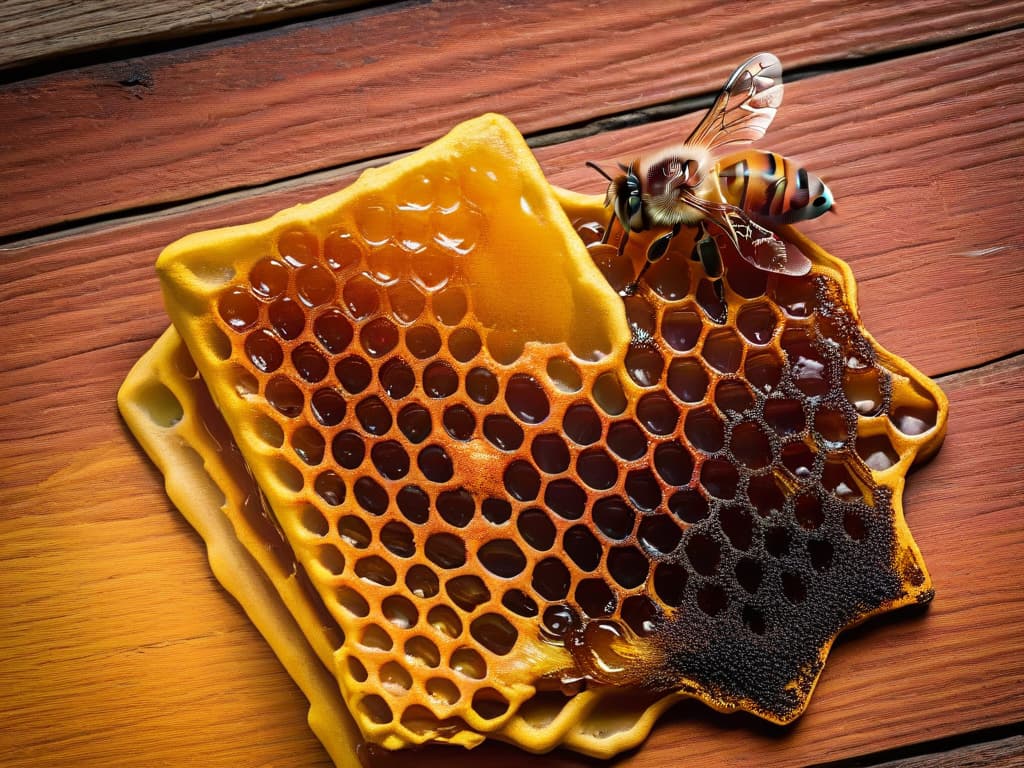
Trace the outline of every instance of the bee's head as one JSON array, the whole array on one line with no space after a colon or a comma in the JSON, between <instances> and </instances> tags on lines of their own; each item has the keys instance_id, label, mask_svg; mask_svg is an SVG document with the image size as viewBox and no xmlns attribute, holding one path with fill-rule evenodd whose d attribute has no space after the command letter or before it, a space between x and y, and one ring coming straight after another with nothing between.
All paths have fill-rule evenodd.
<instances>
[{"instance_id":1,"label":"bee's head","mask_svg":"<svg viewBox=\"0 0 1024 768\"><path fill-rule=\"evenodd\" d=\"M627 234L631 231L640 231L646 228L642 212L643 205L641 180L635 171L633 165L628 166L618 165L623 173L617 177L613 178L595 164L587 161L588 166L596 170L609 181L605 203L606 207L611 205L615 216Z\"/></svg>"}]
</instances>

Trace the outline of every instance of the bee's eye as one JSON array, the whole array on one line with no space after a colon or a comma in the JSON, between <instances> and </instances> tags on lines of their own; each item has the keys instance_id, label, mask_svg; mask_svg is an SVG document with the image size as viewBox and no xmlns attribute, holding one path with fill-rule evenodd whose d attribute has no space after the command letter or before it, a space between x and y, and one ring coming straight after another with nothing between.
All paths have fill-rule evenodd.
<instances>
[{"instance_id":1,"label":"bee's eye","mask_svg":"<svg viewBox=\"0 0 1024 768\"><path fill-rule=\"evenodd\" d=\"M631 217L635 215L640 211L642 204L642 200L639 191L630 195L628 203L628 208L630 216Z\"/></svg>"}]
</instances>

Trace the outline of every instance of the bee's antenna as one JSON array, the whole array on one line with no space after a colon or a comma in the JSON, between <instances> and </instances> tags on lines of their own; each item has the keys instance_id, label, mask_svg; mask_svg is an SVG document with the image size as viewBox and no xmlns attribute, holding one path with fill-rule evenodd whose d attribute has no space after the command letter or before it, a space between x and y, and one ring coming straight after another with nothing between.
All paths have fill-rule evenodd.
<instances>
[{"instance_id":1,"label":"bee's antenna","mask_svg":"<svg viewBox=\"0 0 1024 768\"><path fill-rule=\"evenodd\" d=\"M614 181L607 173L592 161L586 161L585 165L591 168L596 171L607 180L610 182Z\"/></svg>"}]
</instances>

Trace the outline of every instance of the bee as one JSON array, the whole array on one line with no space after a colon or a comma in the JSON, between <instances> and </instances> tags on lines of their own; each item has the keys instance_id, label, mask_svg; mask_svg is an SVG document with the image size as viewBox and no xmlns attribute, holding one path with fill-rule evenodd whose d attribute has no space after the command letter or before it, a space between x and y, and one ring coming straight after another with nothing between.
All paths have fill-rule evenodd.
<instances>
[{"instance_id":1,"label":"bee","mask_svg":"<svg viewBox=\"0 0 1024 768\"><path fill-rule=\"evenodd\" d=\"M684 225L697 228L693 257L700 262L724 306L723 271L720 250L706 228L709 222L724 233L742 257L760 269L787 274L807 274L811 262L789 255L783 243L767 226L811 218L832 208L832 194L820 179L779 154L749 150L728 156L721 162L714 160L716 151L728 145L752 143L764 135L781 103L783 92L781 63L772 53L759 53L747 60L731 75L699 124L684 143L636 158L627 165L618 165L623 174L613 178L594 163L586 163L609 181L605 205L613 210L601 243L607 243L616 222L623 231L617 247L621 256L631 233L664 228L647 246L645 265L621 294L632 295L649 266L662 258ZM741 237L750 247L740 248Z\"/></svg>"}]
</instances>

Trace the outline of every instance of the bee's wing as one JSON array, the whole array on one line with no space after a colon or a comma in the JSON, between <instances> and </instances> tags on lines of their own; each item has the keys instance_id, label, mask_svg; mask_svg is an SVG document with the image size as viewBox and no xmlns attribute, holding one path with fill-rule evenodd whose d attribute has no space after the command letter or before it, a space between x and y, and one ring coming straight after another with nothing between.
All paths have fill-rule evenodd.
<instances>
[{"instance_id":1,"label":"bee's wing","mask_svg":"<svg viewBox=\"0 0 1024 768\"><path fill-rule=\"evenodd\" d=\"M712 106L685 143L702 147L711 151L728 144L747 143L757 140L764 135L782 101L783 94L782 67L777 57L770 53L759 53L747 60L730 76Z\"/></svg>"}]
</instances>

